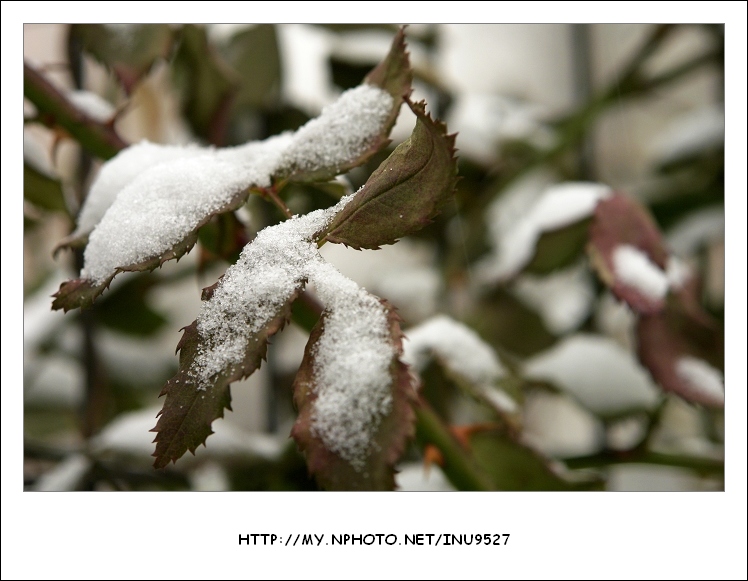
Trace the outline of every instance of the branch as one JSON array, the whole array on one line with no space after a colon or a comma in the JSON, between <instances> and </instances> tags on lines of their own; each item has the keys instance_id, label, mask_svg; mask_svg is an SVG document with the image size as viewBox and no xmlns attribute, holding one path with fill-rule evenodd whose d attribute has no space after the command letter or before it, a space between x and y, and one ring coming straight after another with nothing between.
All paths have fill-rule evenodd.
<instances>
[{"instance_id":1,"label":"branch","mask_svg":"<svg viewBox=\"0 0 748 581\"><path fill-rule=\"evenodd\" d=\"M63 128L87 150L92 154L104 159L109 159L128 145L116 132L110 124L100 122L92 119L76 107L38 71L24 61L24 96L36 106L40 115L48 125L57 125Z\"/></svg>"}]
</instances>

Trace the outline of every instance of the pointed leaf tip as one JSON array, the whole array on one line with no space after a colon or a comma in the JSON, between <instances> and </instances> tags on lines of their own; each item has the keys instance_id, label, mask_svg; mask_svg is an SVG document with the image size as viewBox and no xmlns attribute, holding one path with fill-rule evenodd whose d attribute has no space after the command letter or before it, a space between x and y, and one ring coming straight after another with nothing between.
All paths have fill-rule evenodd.
<instances>
[{"instance_id":1,"label":"pointed leaf tip","mask_svg":"<svg viewBox=\"0 0 748 581\"><path fill-rule=\"evenodd\" d=\"M394 151L379 167L343 210L337 214L320 238L335 243L342 243L357 249L375 249L385 244L392 244L402 237L417 231L429 223L439 213L441 208L453 195L457 181L457 161L455 155L455 134L448 134L446 125L440 121L435 121L426 113L424 101L414 103L407 101L417 118L416 125L410 138L398 146Z\"/></svg>"}]
</instances>

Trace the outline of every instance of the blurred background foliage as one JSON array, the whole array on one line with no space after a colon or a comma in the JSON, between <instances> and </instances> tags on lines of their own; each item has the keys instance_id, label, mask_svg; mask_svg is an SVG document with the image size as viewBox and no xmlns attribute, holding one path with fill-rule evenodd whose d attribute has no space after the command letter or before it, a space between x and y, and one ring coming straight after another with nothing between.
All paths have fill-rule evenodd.
<instances>
[{"instance_id":1,"label":"blurred background foliage","mask_svg":"<svg viewBox=\"0 0 748 581\"><path fill-rule=\"evenodd\" d=\"M724 415L661 392L643 370L646 397L617 392L604 410L583 389L532 377L533 362L582 336L625 358L636 370L635 316L592 275L585 254L590 220L542 234L522 271L498 281L480 275L500 246L501 231L517 220L547 186L564 181L600 181L648 206L672 251L699 274L702 284L697 299L721 330L724 319L724 28L714 25L418 25L407 28L417 99L426 98L430 112L457 134L461 179L455 199L431 225L397 245L373 252L324 247L322 253L346 275L397 305L407 330L442 312L466 324L494 349L508 371L499 384L518 404L518 413L506 414L478 401L438 359L422 370L424 407L419 411L417 437L401 462L398 484L404 490L494 489L505 490L710 490L723 488ZM24 188L24 485L29 490L304 490L317 488L288 434L295 416L290 389L308 331L317 318L313 297L295 304L293 324L275 339L263 368L248 380L233 385L234 412L216 423L205 448L161 472L151 469L152 433L161 385L176 372L177 330L196 318L202 287L212 284L258 231L283 219L276 206L253 196L242 210L215 218L199 232L199 245L183 260L154 272L121 276L91 309L66 314L50 311L51 294L81 267L82 251L51 254L56 244L74 228L74 219L101 162L123 145L145 139L160 143L199 143L227 147L298 128L343 90L355 86L386 53L396 25L116 25L25 25L24 58L33 71L25 75ZM287 186L280 195L295 214L327 207L347 191L358 189L393 147L334 183ZM96 132L80 134L64 124L66 105L46 100L45 82L94 121ZM604 361L586 360L582 350L566 363L587 368L592 392L611 381ZM393 146L409 136L414 119L405 107L392 134Z\"/></svg>"}]
</instances>

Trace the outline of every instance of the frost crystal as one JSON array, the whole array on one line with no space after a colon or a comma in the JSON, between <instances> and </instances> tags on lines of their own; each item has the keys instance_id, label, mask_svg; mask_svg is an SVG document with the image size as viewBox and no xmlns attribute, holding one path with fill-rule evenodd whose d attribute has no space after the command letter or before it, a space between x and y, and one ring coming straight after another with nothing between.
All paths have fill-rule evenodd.
<instances>
[{"instance_id":1,"label":"frost crystal","mask_svg":"<svg viewBox=\"0 0 748 581\"><path fill-rule=\"evenodd\" d=\"M675 365L675 369L678 376L688 388L688 394L692 399L702 402L706 401L718 405L724 405L724 381L722 373L703 360L692 357L686 356L678 359Z\"/></svg>"},{"instance_id":2,"label":"frost crystal","mask_svg":"<svg viewBox=\"0 0 748 581\"><path fill-rule=\"evenodd\" d=\"M664 298L668 291L669 285L668 275L658 266L652 262L644 252L632 245L620 245L611 253L616 276L622 283L635 289L650 299L657 300ZM671 275L675 282L682 282L682 271L675 266Z\"/></svg>"},{"instance_id":3,"label":"frost crystal","mask_svg":"<svg viewBox=\"0 0 748 581\"><path fill-rule=\"evenodd\" d=\"M375 86L363 85L346 92L334 103L325 108L321 116L308 122L294 134L287 133L264 141L226 149L171 146L161 146L144 142L123 151L103 166L82 210L76 235L84 235L93 230L85 254L85 266L81 275L100 284L122 267L163 255L198 227L203 221L250 187L266 187L271 184L272 176L297 171L336 170L361 157L381 133L393 106L393 97Z\"/></svg>"}]
</instances>

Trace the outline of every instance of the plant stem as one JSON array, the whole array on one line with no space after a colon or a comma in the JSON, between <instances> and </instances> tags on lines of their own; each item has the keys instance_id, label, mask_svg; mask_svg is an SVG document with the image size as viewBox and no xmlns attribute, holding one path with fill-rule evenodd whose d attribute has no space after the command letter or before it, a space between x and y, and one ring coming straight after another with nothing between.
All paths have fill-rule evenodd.
<instances>
[{"instance_id":1,"label":"plant stem","mask_svg":"<svg viewBox=\"0 0 748 581\"><path fill-rule=\"evenodd\" d=\"M44 119L48 125L57 125L63 128L91 154L104 159L109 159L128 145L125 141L121 139L112 126L92 119L76 107L38 71L25 62L24 67L24 96L36 106L40 117Z\"/></svg>"},{"instance_id":2,"label":"plant stem","mask_svg":"<svg viewBox=\"0 0 748 581\"><path fill-rule=\"evenodd\" d=\"M439 449L444 460L442 470L456 488L460 490L482 491L495 490L488 476L484 474L432 410L428 406L422 399L421 404L415 407L416 419L416 438L422 447L428 444L433 444Z\"/></svg>"},{"instance_id":3,"label":"plant stem","mask_svg":"<svg viewBox=\"0 0 748 581\"><path fill-rule=\"evenodd\" d=\"M563 461L569 469L592 468L598 468L612 465L633 463L642 464L649 464L678 467L690 469L704 475L711 474L720 475L724 473L724 461L716 459L678 454L668 454L642 450L635 450L628 452L607 451L596 454L565 459Z\"/></svg>"}]
</instances>

